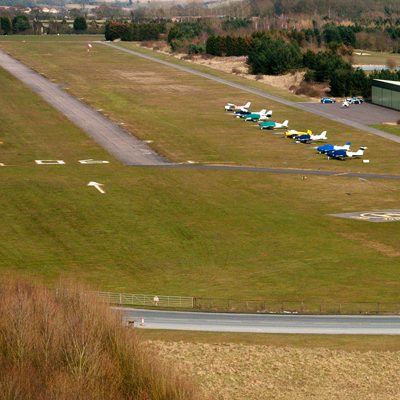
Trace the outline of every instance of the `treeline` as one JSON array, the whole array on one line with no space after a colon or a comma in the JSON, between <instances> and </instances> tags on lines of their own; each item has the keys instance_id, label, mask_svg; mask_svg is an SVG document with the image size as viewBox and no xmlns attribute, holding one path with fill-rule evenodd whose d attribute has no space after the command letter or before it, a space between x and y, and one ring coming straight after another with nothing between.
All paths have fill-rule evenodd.
<instances>
[{"instance_id":1,"label":"treeline","mask_svg":"<svg viewBox=\"0 0 400 400\"><path fill-rule=\"evenodd\" d=\"M175 23L169 29L167 40L173 51L188 51L188 53L204 53L205 49L204 42L206 37L214 32L206 22L199 20L200 21Z\"/></svg>"},{"instance_id":2,"label":"treeline","mask_svg":"<svg viewBox=\"0 0 400 400\"><path fill-rule=\"evenodd\" d=\"M159 40L161 33L165 33L166 29L166 24L161 22L157 23L138 23L115 21L108 21L105 26L105 40L111 40L120 39L124 41L138 41L155 40Z\"/></svg>"},{"instance_id":3,"label":"treeline","mask_svg":"<svg viewBox=\"0 0 400 400\"><path fill-rule=\"evenodd\" d=\"M398 0L337 0L333 1L319 0L247 0L250 8L249 12L252 16L291 15L297 14L313 16L317 15L325 17L335 18L339 17L354 20L358 20L378 15L390 17L394 15L400 15L400 4Z\"/></svg>"},{"instance_id":4,"label":"treeline","mask_svg":"<svg viewBox=\"0 0 400 400\"><path fill-rule=\"evenodd\" d=\"M215 55L247 55L247 63L252 74L279 75L298 70L306 70L304 81L319 83L325 82L329 84L331 96L341 96L360 95L366 98L371 97L371 87L372 79L378 77L382 79L400 79L400 73L393 73L385 71L368 76L360 69L354 69L351 64L342 57L338 50L346 49L346 47L340 48L335 47L329 50L315 52L309 49L303 53L295 41L286 41L279 37L275 37L270 34L258 33L246 38L233 38L229 36L221 37L212 36L207 40L206 51ZM343 42L345 41L347 36L343 36Z\"/></svg>"},{"instance_id":5,"label":"treeline","mask_svg":"<svg viewBox=\"0 0 400 400\"><path fill-rule=\"evenodd\" d=\"M229 36L211 36L207 39L206 46L206 53L211 55L218 56L241 56L248 55L251 47L252 39L249 37L234 37L227 35Z\"/></svg>"},{"instance_id":6,"label":"treeline","mask_svg":"<svg viewBox=\"0 0 400 400\"><path fill-rule=\"evenodd\" d=\"M3 34L20 33L28 30L32 27L31 26L30 22L27 16L23 15L19 15L14 17L11 19L5 16L0 17L0 33Z\"/></svg>"},{"instance_id":7,"label":"treeline","mask_svg":"<svg viewBox=\"0 0 400 400\"><path fill-rule=\"evenodd\" d=\"M72 27L71 27L65 18L60 21L50 20L48 25L45 29L40 21L32 20L26 15L17 15L12 18L5 16L0 16L0 35L21 34L39 34L43 33L48 34L55 34L59 33L63 34L80 33L87 33L91 34L103 32L102 27L93 20L88 24L86 19L81 16L75 17Z\"/></svg>"}]
</instances>

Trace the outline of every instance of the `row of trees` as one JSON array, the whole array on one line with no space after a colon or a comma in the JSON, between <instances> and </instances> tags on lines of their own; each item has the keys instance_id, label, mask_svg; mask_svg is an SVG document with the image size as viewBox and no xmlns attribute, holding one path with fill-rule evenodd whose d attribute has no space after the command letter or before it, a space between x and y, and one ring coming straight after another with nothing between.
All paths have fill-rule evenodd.
<instances>
[{"instance_id":1,"label":"row of trees","mask_svg":"<svg viewBox=\"0 0 400 400\"><path fill-rule=\"evenodd\" d=\"M27 15L17 15L11 19L6 16L0 16L0 33L7 35L14 33L16 34L29 31L32 29L32 25ZM88 26L85 18L81 16L75 18L73 25L73 29L76 33L79 32L84 32L87 30ZM70 33L70 29L68 26L64 29L64 33ZM58 25L62 26L67 24L65 20L64 20ZM50 21L50 25L58 24L53 21ZM54 33L58 33L58 29L54 29ZM35 24L35 22L32 23Z\"/></svg>"},{"instance_id":2,"label":"row of trees","mask_svg":"<svg viewBox=\"0 0 400 400\"><path fill-rule=\"evenodd\" d=\"M161 33L164 33L166 28L165 23L135 23L115 21L110 21L106 23L105 30L105 36L106 40L111 40L120 39L124 41L135 41L158 40Z\"/></svg>"},{"instance_id":3,"label":"row of trees","mask_svg":"<svg viewBox=\"0 0 400 400\"><path fill-rule=\"evenodd\" d=\"M17 15L19 16L15 16L11 21L10 18L4 16L0 18L0 30L2 34L18 33L23 32L30 29L31 25L27 16L23 15Z\"/></svg>"},{"instance_id":4,"label":"row of trees","mask_svg":"<svg viewBox=\"0 0 400 400\"><path fill-rule=\"evenodd\" d=\"M206 53L211 55L218 56L239 56L248 55L250 50L252 39L249 37L234 37L227 35L229 36L211 36L207 39L206 44Z\"/></svg>"}]
</instances>

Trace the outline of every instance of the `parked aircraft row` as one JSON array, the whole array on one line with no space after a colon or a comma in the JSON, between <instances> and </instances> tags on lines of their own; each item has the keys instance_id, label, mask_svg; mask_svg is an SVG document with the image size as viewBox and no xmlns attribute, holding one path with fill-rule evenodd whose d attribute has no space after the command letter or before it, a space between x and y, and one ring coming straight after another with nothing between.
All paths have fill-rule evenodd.
<instances>
[{"instance_id":1,"label":"parked aircraft row","mask_svg":"<svg viewBox=\"0 0 400 400\"><path fill-rule=\"evenodd\" d=\"M250 111L251 102L248 102L241 106L230 103L225 104L225 110L233 113L238 118L248 121L258 122L258 125L262 131L264 129L274 130L287 129L290 121L286 120L281 123L270 120L272 116L272 110L263 109L257 112ZM327 144L317 147L316 148L318 153L327 155L328 159L338 159L343 160L347 158L354 158L363 156L364 152L368 147L361 147L356 151L351 151L350 148L351 142L348 142L343 145L337 145ZM309 144L315 142L327 140L327 131L324 131L316 135L310 130L304 132L291 129L284 132L284 137L293 139L297 143Z\"/></svg>"}]
</instances>

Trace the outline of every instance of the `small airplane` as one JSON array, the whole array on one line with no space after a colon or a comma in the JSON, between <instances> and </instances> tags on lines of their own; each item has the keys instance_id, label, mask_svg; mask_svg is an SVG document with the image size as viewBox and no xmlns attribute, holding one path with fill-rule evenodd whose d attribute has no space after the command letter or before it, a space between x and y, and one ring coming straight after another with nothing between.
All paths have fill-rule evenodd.
<instances>
[{"instance_id":1,"label":"small airplane","mask_svg":"<svg viewBox=\"0 0 400 400\"><path fill-rule=\"evenodd\" d=\"M241 110L239 111L235 111L234 114L236 117L241 118L247 115L251 114L251 112L249 111Z\"/></svg>"},{"instance_id":2,"label":"small airplane","mask_svg":"<svg viewBox=\"0 0 400 400\"><path fill-rule=\"evenodd\" d=\"M349 150L344 150L346 149L328 151L327 153L328 159L332 158L335 159L343 160L347 158L357 158L363 156L364 152L367 148L368 147L360 147L359 150L358 150L354 152Z\"/></svg>"},{"instance_id":3,"label":"small airplane","mask_svg":"<svg viewBox=\"0 0 400 400\"><path fill-rule=\"evenodd\" d=\"M350 148L351 142L346 142L346 144L342 146L337 145L327 144L317 147L317 149L318 153L323 154L325 154L329 152L329 151L342 150L350 150Z\"/></svg>"},{"instance_id":4,"label":"small airplane","mask_svg":"<svg viewBox=\"0 0 400 400\"><path fill-rule=\"evenodd\" d=\"M232 103L227 103L224 108L225 108L225 111L235 112L238 111L248 111L251 105L251 102L247 102L245 105L239 106Z\"/></svg>"},{"instance_id":5,"label":"small airplane","mask_svg":"<svg viewBox=\"0 0 400 400\"><path fill-rule=\"evenodd\" d=\"M239 117L242 118L247 122L251 121L255 122L261 120L265 120L271 117L272 116L272 112L271 110L267 111L268 110L264 109L257 112L253 112L249 114L241 116Z\"/></svg>"},{"instance_id":6,"label":"small airplane","mask_svg":"<svg viewBox=\"0 0 400 400\"><path fill-rule=\"evenodd\" d=\"M271 129L269 130L276 129L283 129L288 127L289 120L285 120L283 123L279 123L274 121L267 121L259 123L260 129Z\"/></svg>"},{"instance_id":7,"label":"small airplane","mask_svg":"<svg viewBox=\"0 0 400 400\"><path fill-rule=\"evenodd\" d=\"M283 135L288 138L293 138L294 136L307 135L311 135L314 133L310 130L305 131L307 132L302 132L295 130L289 130Z\"/></svg>"},{"instance_id":8,"label":"small airplane","mask_svg":"<svg viewBox=\"0 0 400 400\"><path fill-rule=\"evenodd\" d=\"M324 131L319 134L320 135L306 134L295 136L293 138L296 142L305 143L305 144L315 141L327 140L327 131Z\"/></svg>"}]
</instances>

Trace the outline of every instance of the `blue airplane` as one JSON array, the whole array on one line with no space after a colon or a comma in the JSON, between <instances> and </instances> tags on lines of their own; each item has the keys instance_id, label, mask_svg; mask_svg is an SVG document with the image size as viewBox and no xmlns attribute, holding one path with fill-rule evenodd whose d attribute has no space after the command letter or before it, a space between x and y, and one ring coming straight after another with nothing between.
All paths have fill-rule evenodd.
<instances>
[{"instance_id":1,"label":"blue airplane","mask_svg":"<svg viewBox=\"0 0 400 400\"><path fill-rule=\"evenodd\" d=\"M327 144L317 147L317 151L322 154L325 154L329 152L329 151L340 150L349 150L350 148L351 142L346 142L346 144L342 146L337 145Z\"/></svg>"},{"instance_id":2,"label":"blue airplane","mask_svg":"<svg viewBox=\"0 0 400 400\"><path fill-rule=\"evenodd\" d=\"M343 160L347 158L357 158L363 156L364 152L364 150L368 148L366 147L361 147L355 152L343 149L337 150L332 150L327 152L328 159L332 158L335 159Z\"/></svg>"},{"instance_id":3,"label":"blue airplane","mask_svg":"<svg viewBox=\"0 0 400 400\"><path fill-rule=\"evenodd\" d=\"M242 110L235 112L234 115L241 118L245 116L250 115L251 113L250 111Z\"/></svg>"},{"instance_id":4,"label":"blue airplane","mask_svg":"<svg viewBox=\"0 0 400 400\"><path fill-rule=\"evenodd\" d=\"M293 136L293 138L296 142L305 143L309 143L313 141L327 140L327 133L325 130L318 135L308 134L303 134L295 136Z\"/></svg>"}]
</instances>

